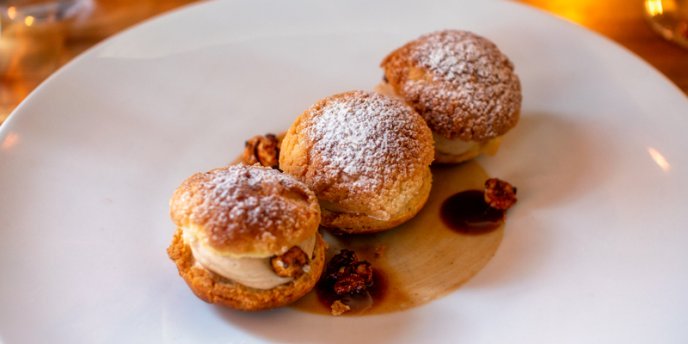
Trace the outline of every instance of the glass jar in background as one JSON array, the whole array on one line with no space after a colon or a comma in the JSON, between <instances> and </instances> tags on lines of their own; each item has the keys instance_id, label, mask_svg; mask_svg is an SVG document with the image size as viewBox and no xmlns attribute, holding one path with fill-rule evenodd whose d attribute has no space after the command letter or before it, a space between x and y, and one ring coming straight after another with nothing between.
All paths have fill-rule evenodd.
<instances>
[{"instance_id":1,"label":"glass jar in background","mask_svg":"<svg viewBox=\"0 0 688 344\"><path fill-rule=\"evenodd\" d=\"M65 62L63 51L66 26L90 14L93 7L93 0L0 0L0 125L4 121L19 103L39 84Z\"/></svg>"},{"instance_id":2,"label":"glass jar in background","mask_svg":"<svg viewBox=\"0 0 688 344\"><path fill-rule=\"evenodd\" d=\"M41 80L49 75L61 65L60 58L64 41L65 26L69 21L92 7L92 0L6 0L0 2L0 74L4 80Z\"/></svg>"},{"instance_id":3,"label":"glass jar in background","mask_svg":"<svg viewBox=\"0 0 688 344\"><path fill-rule=\"evenodd\" d=\"M677 43L688 49L688 0L644 0L644 12L653 29L667 39Z\"/></svg>"}]
</instances>

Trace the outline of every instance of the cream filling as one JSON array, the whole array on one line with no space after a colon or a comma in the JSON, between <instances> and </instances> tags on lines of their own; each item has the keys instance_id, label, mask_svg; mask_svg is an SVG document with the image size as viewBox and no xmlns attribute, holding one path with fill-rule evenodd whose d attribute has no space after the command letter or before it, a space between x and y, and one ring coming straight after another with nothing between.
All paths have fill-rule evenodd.
<instances>
[{"instance_id":1,"label":"cream filling","mask_svg":"<svg viewBox=\"0 0 688 344\"><path fill-rule=\"evenodd\" d=\"M465 141L458 139L449 139L437 134L433 132L433 137L435 144L435 149L439 152L446 154L457 155L461 155L472 150L479 149L482 143L471 141Z\"/></svg>"},{"instance_id":2,"label":"cream filling","mask_svg":"<svg viewBox=\"0 0 688 344\"><path fill-rule=\"evenodd\" d=\"M257 289L271 289L275 287L292 281L294 278L279 277L273 270L270 264L270 257L235 257L218 254L216 251L209 247L200 239L195 234L193 229L186 228L182 228L184 242L190 246L193 255L197 263L203 267L217 274L240 284ZM313 236L296 245L302 249L310 258L314 250L317 236ZM303 268L308 273L309 264Z\"/></svg>"},{"instance_id":3,"label":"cream filling","mask_svg":"<svg viewBox=\"0 0 688 344\"><path fill-rule=\"evenodd\" d=\"M490 155L494 155L498 148L502 137L497 137L484 142L468 141L464 141L460 139L449 139L437 134L433 132L433 138L435 142L435 147L436 151L445 154L459 156L471 152L484 153Z\"/></svg>"}]
</instances>

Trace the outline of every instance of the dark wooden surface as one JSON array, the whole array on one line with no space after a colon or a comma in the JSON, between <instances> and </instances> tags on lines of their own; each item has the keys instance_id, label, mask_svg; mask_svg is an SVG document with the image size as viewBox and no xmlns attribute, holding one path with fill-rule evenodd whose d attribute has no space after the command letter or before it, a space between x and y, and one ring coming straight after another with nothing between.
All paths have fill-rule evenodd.
<instances>
[{"instance_id":1,"label":"dark wooden surface","mask_svg":"<svg viewBox=\"0 0 688 344\"><path fill-rule=\"evenodd\" d=\"M651 30L643 15L642 1L638 0L516 0L516 1L536 7L579 24L610 38L631 50L655 67L677 85L684 93L688 94L688 50L666 41ZM58 58L60 64L65 63L85 50L104 39L130 26L156 15L195 1L196 0L121 0L115 1L95 0L95 5L90 15L65 29L64 46ZM0 79L0 123L8 116L12 109L24 99L46 76L45 75L8 78L4 72Z\"/></svg>"}]
</instances>

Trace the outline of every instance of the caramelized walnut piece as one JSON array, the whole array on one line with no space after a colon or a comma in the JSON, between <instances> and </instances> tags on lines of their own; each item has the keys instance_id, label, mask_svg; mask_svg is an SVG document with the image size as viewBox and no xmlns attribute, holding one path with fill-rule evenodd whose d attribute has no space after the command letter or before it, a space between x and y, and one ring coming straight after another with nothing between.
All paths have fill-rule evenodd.
<instances>
[{"instance_id":1,"label":"caramelized walnut piece","mask_svg":"<svg viewBox=\"0 0 688 344\"><path fill-rule=\"evenodd\" d=\"M306 272L309 261L308 256L300 247L294 246L282 255L274 256L270 259L271 267L276 274L281 277L299 278L304 272Z\"/></svg>"},{"instance_id":2,"label":"caramelized walnut piece","mask_svg":"<svg viewBox=\"0 0 688 344\"><path fill-rule=\"evenodd\" d=\"M253 165L257 163L263 166L274 168L278 168L279 150L280 143L277 137L273 134L267 134L263 136L259 135L252 138L245 142L245 147L242 158L242 162L247 165Z\"/></svg>"},{"instance_id":3,"label":"caramelized walnut piece","mask_svg":"<svg viewBox=\"0 0 688 344\"><path fill-rule=\"evenodd\" d=\"M331 307L331 314L335 316L339 316L351 310L351 307L347 305L340 300L337 300L332 303Z\"/></svg>"},{"instance_id":4,"label":"caramelized walnut piece","mask_svg":"<svg viewBox=\"0 0 688 344\"><path fill-rule=\"evenodd\" d=\"M485 183L484 199L489 206L496 209L505 210L509 209L517 201L516 194L518 189L505 181L495 178L490 178Z\"/></svg>"},{"instance_id":5,"label":"caramelized walnut piece","mask_svg":"<svg viewBox=\"0 0 688 344\"><path fill-rule=\"evenodd\" d=\"M338 296L357 295L365 293L373 284L373 270L371 264L366 261L359 261L356 255L353 251L344 249L338 254L333 257L328 264L325 274L325 281Z\"/></svg>"}]
</instances>

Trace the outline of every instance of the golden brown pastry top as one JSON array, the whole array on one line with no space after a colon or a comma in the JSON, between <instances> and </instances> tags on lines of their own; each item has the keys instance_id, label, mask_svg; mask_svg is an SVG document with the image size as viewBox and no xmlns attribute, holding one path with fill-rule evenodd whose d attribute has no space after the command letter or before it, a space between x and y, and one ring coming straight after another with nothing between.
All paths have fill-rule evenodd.
<instances>
[{"instance_id":1,"label":"golden brown pastry top","mask_svg":"<svg viewBox=\"0 0 688 344\"><path fill-rule=\"evenodd\" d=\"M257 166L233 165L193 175L183 182L174 193L170 202L170 210L172 219L179 228L195 228L208 246L222 254L249 256L266 256L283 253L293 246L313 236L317 231L320 219L320 208L315 194L304 184L276 170Z\"/></svg>"},{"instance_id":2,"label":"golden brown pastry top","mask_svg":"<svg viewBox=\"0 0 688 344\"><path fill-rule=\"evenodd\" d=\"M381 66L384 70L387 81L398 95L402 97L420 113L433 131L449 139L458 138L465 141L484 141L502 135L516 125L519 117L522 97L519 78L514 72L514 65L505 55L501 53L495 44L487 39L467 31L447 30L427 34L395 50L382 61Z\"/></svg>"},{"instance_id":3,"label":"golden brown pastry top","mask_svg":"<svg viewBox=\"0 0 688 344\"><path fill-rule=\"evenodd\" d=\"M315 192L324 207L342 212L361 213L382 219L391 216L390 212L400 206L396 203L409 201L397 199L404 182L421 179L432 161L434 152L432 134L424 120L410 107L398 99L367 91L352 91L323 98L296 119L285 136L280 154L280 168L304 182Z\"/></svg>"}]
</instances>

